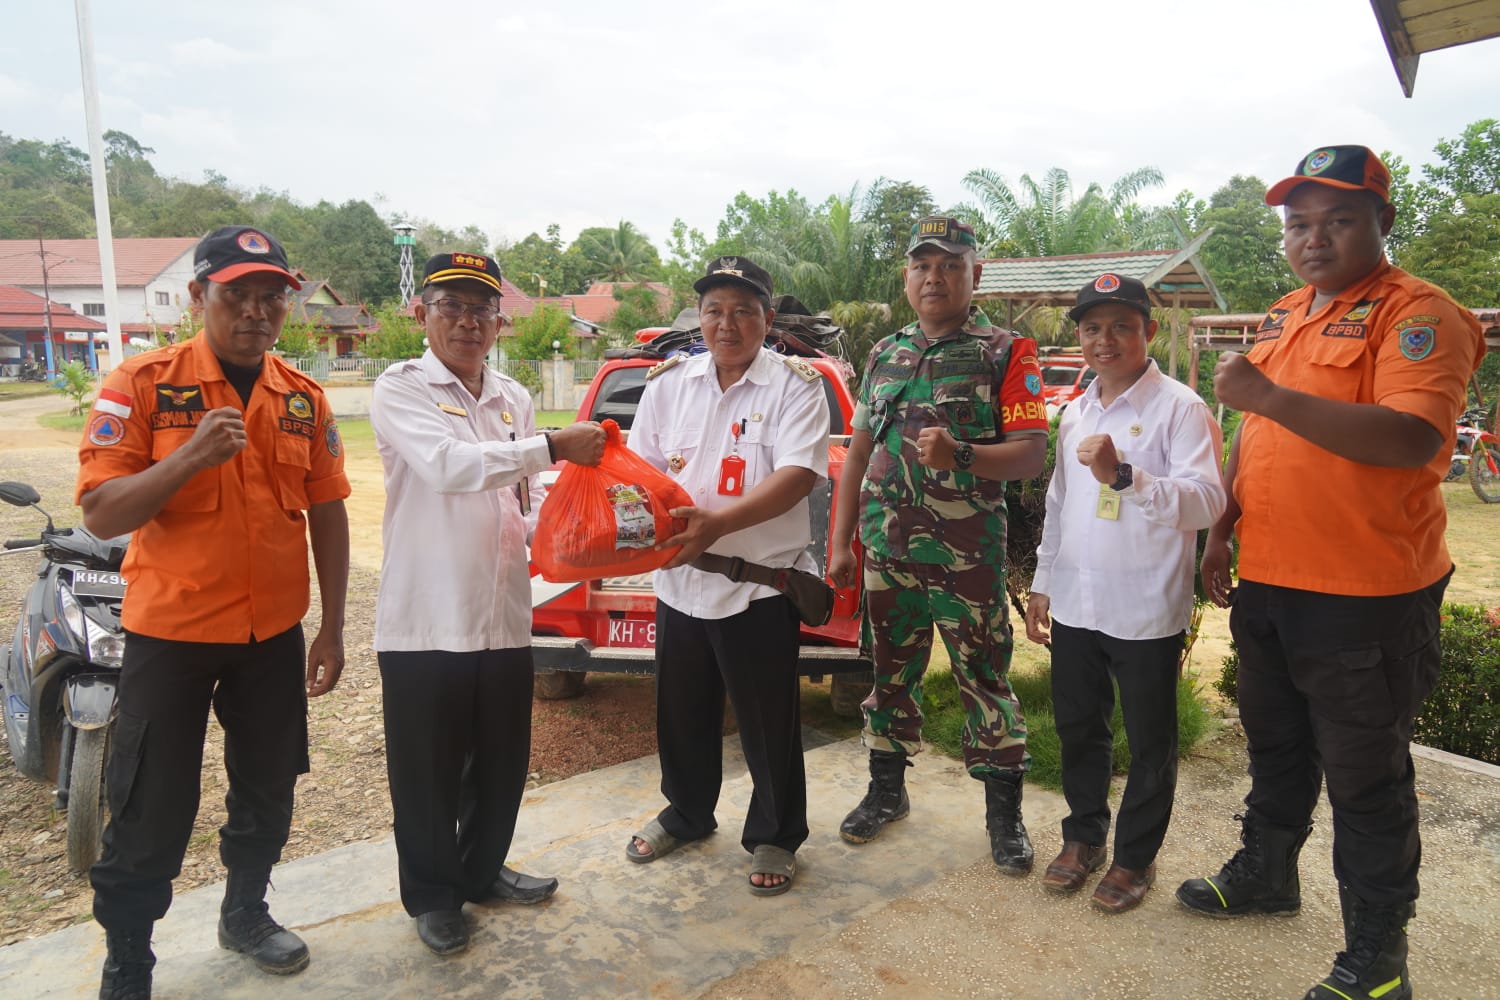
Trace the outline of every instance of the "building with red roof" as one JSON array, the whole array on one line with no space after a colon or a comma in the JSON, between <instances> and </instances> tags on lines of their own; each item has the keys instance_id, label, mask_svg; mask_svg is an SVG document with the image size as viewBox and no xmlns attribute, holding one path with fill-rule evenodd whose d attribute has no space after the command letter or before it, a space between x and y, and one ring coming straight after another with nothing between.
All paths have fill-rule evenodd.
<instances>
[{"instance_id":1,"label":"building with red roof","mask_svg":"<svg viewBox=\"0 0 1500 1000\"><path fill-rule=\"evenodd\" d=\"M80 314L63 304L46 300L21 288L0 284L0 372L10 377L18 374L20 366L27 358L52 372L71 359L83 361L91 368L97 368L95 353L96 345L102 348L106 329L105 324ZM52 330L51 347L49 352L47 332Z\"/></svg>"}]
</instances>

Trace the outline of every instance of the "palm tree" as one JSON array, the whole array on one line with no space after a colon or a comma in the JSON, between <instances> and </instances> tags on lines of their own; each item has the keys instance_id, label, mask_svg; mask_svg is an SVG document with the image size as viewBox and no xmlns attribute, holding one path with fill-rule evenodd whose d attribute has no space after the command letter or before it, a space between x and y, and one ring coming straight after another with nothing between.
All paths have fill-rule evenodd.
<instances>
[{"instance_id":1,"label":"palm tree","mask_svg":"<svg viewBox=\"0 0 1500 1000\"><path fill-rule=\"evenodd\" d=\"M630 222L622 220L614 229L589 229L580 234L578 248L589 268L587 275L588 279L612 282L624 282L650 280L659 266L658 254L647 238Z\"/></svg>"},{"instance_id":2,"label":"palm tree","mask_svg":"<svg viewBox=\"0 0 1500 1000\"><path fill-rule=\"evenodd\" d=\"M980 252L990 255L1000 252L1015 256L1055 256L1127 248L1127 230L1122 223L1137 194L1146 187L1162 184L1163 176L1156 167L1141 167L1117 179L1106 192L1098 183L1091 183L1080 198L1075 199L1069 173L1055 166L1045 173L1040 184L1027 173L1020 178L1019 195L999 173L983 168L971 171L962 182L979 200L979 206L961 206L961 214L978 218L978 228L988 236Z\"/></svg>"}]
</instances>

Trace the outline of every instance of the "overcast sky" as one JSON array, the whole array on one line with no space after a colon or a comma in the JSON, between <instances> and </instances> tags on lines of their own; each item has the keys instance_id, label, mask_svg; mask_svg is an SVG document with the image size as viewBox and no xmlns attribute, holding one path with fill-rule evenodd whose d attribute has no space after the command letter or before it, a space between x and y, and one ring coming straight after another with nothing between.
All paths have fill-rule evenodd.
<instances>
[{"instance_id":1,"label":"overcast sky","mask_svg":"<svg viewBox=\"0 0 1500 1000\"><path fill-rule=\"evenodd\" d=\"M424 217L452 230L475 223L496 239L517 240L556 221L569 241L584 227L631 220L661 247L676 216L710 235L734 194L796 189L814 202L883 176L927 185L941 206L964 200L963 174L985 166L1012 180L1059 165L1070 171L1077 191L1145 164L1160 167L1167 183L1143 199L1163 203L1184 187L1205 198L1237 172L1276 180L1320 144L1360 143L1426 163L1435 143L1481 118L1500 117L1500 39L1423 55L1413 100L1403 97L1367 0L1261 0L1257 3L968 0L962 3L763 0L759 3L595 2L433 4L374 0L262 0L256 3L91 0L103 128L125 131L150 148L158 172L197 181L211 168L242 188L283 190L302 203L367 198L384 217ZM0 39L0 129L14 137L87 143L74 5L5 0Z\"/></svg>"}]
</instances>

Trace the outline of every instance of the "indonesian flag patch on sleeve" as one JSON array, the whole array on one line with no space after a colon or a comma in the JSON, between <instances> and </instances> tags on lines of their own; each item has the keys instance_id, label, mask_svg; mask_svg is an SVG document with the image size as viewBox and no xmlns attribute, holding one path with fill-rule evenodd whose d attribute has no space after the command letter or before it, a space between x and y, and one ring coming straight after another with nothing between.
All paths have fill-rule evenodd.
<instances>
[{"instance_id":1,"label":"indonesian flag patch on sleeve","mask_svg":"<svg viewBox=\"0 0 1500 1000\"><path fill-rule=\"evenodd\" d=\"M108 413L126 420L131 415L133 399L130 395L111 388L103 388L99 392L94 404L94 411Z\"/></svg>"}]
</instances>

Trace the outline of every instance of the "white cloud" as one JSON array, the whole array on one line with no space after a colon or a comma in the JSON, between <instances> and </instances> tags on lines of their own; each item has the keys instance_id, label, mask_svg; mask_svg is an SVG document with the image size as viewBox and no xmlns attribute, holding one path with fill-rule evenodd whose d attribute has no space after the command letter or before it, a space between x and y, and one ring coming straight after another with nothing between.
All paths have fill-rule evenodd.
<instances>
[{"instance_id":1,"label":"white cloud","mask_svg":"<svg viewBox=\"0 0 1500 1000\"><path fill-rule=\"evenodd\" d=\"M186 69L212 69L243 64L251 61L252 55L213 39L200 37L173 43L169 48L172 65Z\"/></svg>"}]
</instances>

